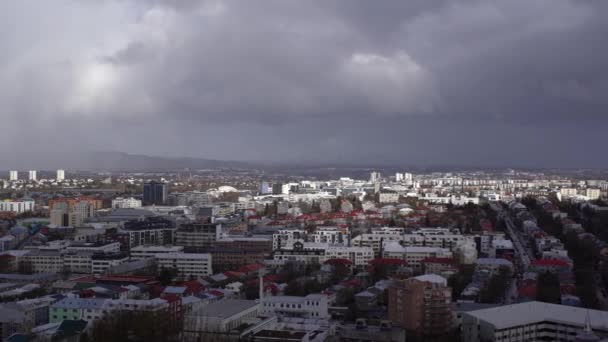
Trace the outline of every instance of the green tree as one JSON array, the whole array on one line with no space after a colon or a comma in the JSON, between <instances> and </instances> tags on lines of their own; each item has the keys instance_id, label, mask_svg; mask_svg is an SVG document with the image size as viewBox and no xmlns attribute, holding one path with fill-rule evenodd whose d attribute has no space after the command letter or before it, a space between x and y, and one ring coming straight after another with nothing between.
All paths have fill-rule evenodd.
<instances>
[{"instance_id":1,"label":"green tree","mask_svg":"<svg viewBox=\"0 0 608 342\"><path fill-rule=\"evenodd\" d=\"M158 279L163 286L167 286L168 285L173 281L178 274L178 270L174 268L162 268L159 275L157 279Z\"/></svg>"},{"instance_id":2,"label":"green tree","mask_svg":"<svg viewBox=\"0 0 608 342\"><path fill-rule=\"evenodd\" d=\"M537 289L536 300L538 301L557 304L561 304L561 296L560 285L558 276L553 273L549 272L544 272L538 276L537 283Z\"/></svg>"}]
</instances>

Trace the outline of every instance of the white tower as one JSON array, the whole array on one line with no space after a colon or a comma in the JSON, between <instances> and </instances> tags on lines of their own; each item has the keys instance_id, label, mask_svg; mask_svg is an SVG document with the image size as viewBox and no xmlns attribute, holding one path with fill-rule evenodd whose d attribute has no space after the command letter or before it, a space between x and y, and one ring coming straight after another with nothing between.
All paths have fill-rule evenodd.
<instances>
[{"instance_id":1,"label":"white tower","mask_svg":"<svg viewBox=\"0 0 608 342\"><path fill-rule=\"evenodd\" d=\"M56 179L57 181L61 181L65 179L65 171L63 169L59 169L57 170Z\"/></svg>"},{"instance_id":2,"label":"white tower","mask_svg":"<svg viewBox=\"0 0 608 342\"><path fill-rule=\"evenodd\" d=\"M14 170L13 170L9 172L9 179L10 181L14 181L18 180L18 171Z\"/></svg>"},{"instance_id":3,"label":"white tower","mask_svg":"<svg viewBox=\"0 0 608 342\"><path fill-rule=\"evenodd\" d=\"M37 179L37 171L35 170L29 170L29 178L27 178L31 181L36 181Z\"/></svg>"}]
</instances>

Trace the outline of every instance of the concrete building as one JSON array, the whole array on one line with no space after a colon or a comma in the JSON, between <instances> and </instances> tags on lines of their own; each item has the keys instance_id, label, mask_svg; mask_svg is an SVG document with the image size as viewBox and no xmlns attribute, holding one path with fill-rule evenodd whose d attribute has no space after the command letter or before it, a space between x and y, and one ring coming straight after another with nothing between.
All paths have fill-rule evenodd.
<instances>
[{"instance_id":1,"label":"concrete building","mask_svg":"<svg viewBox=\"0 0 608 342\"><path fill-rule=\"evenodd\" d=\"M176 245L184 246L188 250L203 250L207 248L212 247L221 236L222 229L220 224L212 223L189 223L180 225L176 232Z\"/></svg>"},{"instance_id":2,"label":"concrete building","mask_svg":"<svg viewBox=\"0 0 608 342\"><path fill-rule=\"evenodd\" d=\"M258 315L260 305L257 301L249 300L241 300L225 299L205 305L186 314L184 318L183 341L188 342L196 342L208 340L204 338L209 335L208 341L219 334L227 338L230 332L245 324L248 324L255 320ZM238 334L234 340L238 340Z\"/></svg>"},{"instance_id":3,"label":"concrete building","mask_svg":"<svg viewBox=\"0 0 608 342\"><path fill-rule=\"evenodd\" d=\"M130 249L131 259L137 260L149 258L153 258L157 255L162 254L168 254L183 253L185 247L181 246L168 246L146 245L140 245Z\"/></svg>"},{"instance_id":4,"label":"concrete building","mask_svg":"<svg viewBox=\"0 0 608 342\"><path fill-rule=\"evenodd\" d=\"M32 200L5 200L0 202L0 212L9 212L19 214L30 211L34 211L35 202Z\"/></svg>"},{"instance_id":5,"label":"concrete building","mask_svg":"<svg viewBox=\"0 0 608 342\"><path fill-rule=\"evenodd\" d=\"M512 342L543 341L598 341L602 338L608 337L608 312L555 304L532 301L528 302L466 312L462 313L462 322L461 333L462 341L467 342L495 341ZM579 339L586 326L596 337L592 339Z\"/></svg>"},{"instance_id":6,"label":"concrete building","mask_svg":"<svg viewBox=\"0 0 608 342\"><path fill-rule=\"evenodd\" d=\"M396 281L389 289L388 312L389 319L393 324L405 328L410 333L425 338L432 338L446 335L451 328L452 322L451 297L451 290L447 285L447 280L437 275L430 274L408 279Z\"/></svg>"},{"instance_id":7,"label":"concrete building","mask_svg":"<svg viewBox=\"0 0 608 342\"><path fill-rule=\"evenodd\" d=\"M29 253L22 257L22 266L26 271L30 271L34 273L60 273L64 268L63 254L58 251L49 251L33 250L29 252Z\"/></svg>"},{"instance_id":8,"label":"concrete building","mask_svg":"<svg viewBox=\"0 0 608 342\"><path fill-rule=\"evenodd\" d=\"M310 294L304 297L292 296L274 296L264 297L262 301L261 308L262 314L271 316L276 315L282 317L318 318L325 319L329 317L328 308L328 300L326 296L321 294Z\"/></svg>"},{"instance_id":9,"label":"concrete building","mask_svg":"<svg viewBox=\"0 0 608 342\"><path fill-rule=\"evenodd\" d=\"M105 273L109 269L116 266L120 265L129 261L129 256L125 253L108 253L106 254L94 254L91 258L91 272L95 275L100 275Z\"/></svg>"},{"instance_id":10,"label":"concrete building","mask_svg":"<svg viewBox=\"0 0 608 342\"><path fill-rule=\"evenodd\" d=\"M144 183L143 188L143 205L163 205L167 204L168 196L168 184L161 182L154 182L150 182Z\"/></svg>"},{"instance_id":11,"label":"concrete building","mask_svg":"<svg viewBox=\"0 0 608 342\"><path fill-rule=\"evenodd\" d=\"M126 198L119 197L112 200L112 208L116 209L123 208L138 208L142 206L142 201L138 199L132 198L134 197Z\"/></svg>"},{"instance_id":12,"label":"concrete building","mask_svg":"<svg viewBox=\"0 0 608 342\"><path fill-rule=\"evenodd\" d=\"M65 178L65 170L61 169L58 169L56 173L56 180L59 181L63 181Z\"/></svg>"},{"instance_id":13,"label":"concrete building","mask_svg":"<svg viewBox=\"0 0 608 342\"><path fill-rule=\"evenodd\" d=\"M172 268L177 270L178 276L182 279L187 279L192 277L199 278L212 275L212 257L210 254L202 253L161 253L155 255L158 265L159 271L165 268Z\"/></svg>"},{"instance_id":14,"label":"concrete building","mask_svg":"<svg viewBox=\"0 0 608 342\"><path fill-rule=\"evenodd\" d=\"M17 181L18 179L18 171L12 170L13 171L9 171L9 181Z\"/></svg>"},{"instance_id":15,"label":"concrete building","mask_svg":"<svg viewBox=\"0 0 608 342\"><path fill-rule=\"evenodd\" d=\"M89 252L97 254L102 253L115 253L120 251L120 243L116 242L98 242L94 243L72 243L65 249L70 252Z\"/></svg>"},{"instance_id":16,"label":"concrete building","mask_svg":"<svg viewBox=\"0 0 608 342\"><path fill-rule=\"evenodd\" d=\"M373 249L370 247L350 247L338 245L333 245L318 243L305 243L298 241L291 246L279 249L273 252L273 260L280 262L285 262L292 261L301 262L307 264L321 264L330 259L345 259L350 260L355 267L362 268L366 267L374 257Z\"/></svg>"},{"instance_id":17,"label":"concrete building","mask_svg":"<svg viewBox=\"0 0 608 342\"><path fill-rule=\"evenodd\" d=\"M28 180L32 181L36 181L37 179L37 171L35 170L29 170L28 176Z\"/></svg>"},{"instance_id":18,"label":"concrete building","mask_svg":"<svg viewBox=\"0 0 608 342\"><path fill-rule=\"evenodd\" d=\"M405 260L410 267L419 272L422 272L422 261L429 258L450 258L453 256L451 251L447 249L438 247L404 247L399 242L391 241L393 242L388 242L384 245L382 257L387 258Z\"/></svg>"},{"instance_id":19,"label":"concrete building","mask_svg":"<svg viewBox=\"0 0 608 342\"><path fill-rule=\"evenodd\" d=\"M49 317L49 321L52 323L61 322L64 320L74 320L83 319L88 321L91 320L99 319L103 317L104 305L108 299L94 298L65 298L50 306Z\"/></svg>"},{"instance_id":20,"label":"concrete building","mask_svg":"<svg viewBox=\"0 0 608 342\"><path fill-rule=\"evenodd\" d=\"M601 193L600 189L594 188L587 188L586 191L586 198L587 196L589 200L593 200L601 198L600 197Z\"/></svg>"}]
</instances>

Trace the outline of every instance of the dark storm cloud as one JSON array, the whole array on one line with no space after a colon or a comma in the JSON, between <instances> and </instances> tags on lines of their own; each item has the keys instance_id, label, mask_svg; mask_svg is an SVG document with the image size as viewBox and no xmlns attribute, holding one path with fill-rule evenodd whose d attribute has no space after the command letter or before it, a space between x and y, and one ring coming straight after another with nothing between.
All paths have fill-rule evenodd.
<instances>
[{"instance_id":1,"label":"dark storm cloud","mask_svg":"<svg viewBox=\"0 0 608 342\"><path fill-rule=\"evenodd\" d=\"M291 1L153 0L59 1L49 4L28 0L0 2L0 103L4 127L12 127L0 139L4 147L0 161L21 161L33 166L40 155L59 150L115 150L141 153L235 159L405 163L580 166L608 166L596 156L608 121L605 109L608 104L608 49L605 45L608 25L602 16L608 9L608 3L599 1L534 0L492 1ZM25 138L27 150L17 152L10 142ZM166 133L162 139L150 132Z\"/></svg>"}]
</instances>

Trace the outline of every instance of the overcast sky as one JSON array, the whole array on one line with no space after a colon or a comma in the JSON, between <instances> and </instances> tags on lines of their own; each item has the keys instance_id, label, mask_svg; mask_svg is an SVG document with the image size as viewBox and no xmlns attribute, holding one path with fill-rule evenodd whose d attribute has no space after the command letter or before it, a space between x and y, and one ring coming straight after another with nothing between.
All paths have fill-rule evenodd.
<instances>
[{"instance_id":1,"label":"overcast sky","mask_svg":"<svg viewBox=\"0 0 608 342\"><path fill-rule=\"evenodd\" d=\"M522 0L398 0L394 1L344 0L248 0L244 1L200 0L0 0L0 163L0 169L10 169L12 165L44 168L43 161L83 151L117 151L165 156L185 156L238 160L366 162L402 164L436 164L574 167L608 167L608 112L608 1Z\"/></svg>"}]
</instances>

